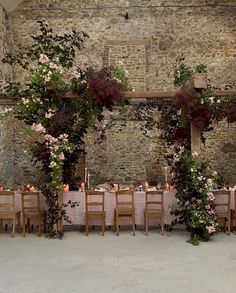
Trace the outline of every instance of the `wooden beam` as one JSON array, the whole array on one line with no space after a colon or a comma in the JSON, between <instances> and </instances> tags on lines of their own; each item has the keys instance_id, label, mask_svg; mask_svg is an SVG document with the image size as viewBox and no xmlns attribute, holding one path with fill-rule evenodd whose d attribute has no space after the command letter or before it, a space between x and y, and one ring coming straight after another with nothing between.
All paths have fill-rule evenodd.
<instances>
[{"instance_id":1,"label":"wooden beam","mask_svg":"<svg viewBox=\"0 0 236 293\"><path fill-rule=\"evenodd\" d=\"M132 98L141 99L146 98L144 99L163 98L171 98L175 97L176 91L139 91L134 91L132 92L125 92L125 97L128 98Z\"/></svg>"},{"instance_id":2,"label":"wooden beam","mask_svg":"<svg viewBox=\"0 0 236 293\"><path fill-rule=\"evenodd\" d=\"M125 92L125 97L129 99L135 99L137 102L140 98L141 103L144 99L153 99L170 98L174 98L177 92L178 91L171 90L169 91L141 91ZM235 97L236 99L236 90L214 90L212 94L212 96L219 97L224 96ZM1 98L1 95L0 98L0 105L14 105L16 102L10 98L5 98L7 97ZM77 93L69 92L65 94L65 98L79 98L79 96Z\"/></svg>"}]
</instances>

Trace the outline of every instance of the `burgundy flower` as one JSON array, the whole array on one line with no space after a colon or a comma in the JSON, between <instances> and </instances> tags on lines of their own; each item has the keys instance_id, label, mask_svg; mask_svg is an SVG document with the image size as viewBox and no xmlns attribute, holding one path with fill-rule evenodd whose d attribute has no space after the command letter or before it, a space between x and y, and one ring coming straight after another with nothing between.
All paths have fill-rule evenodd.
<instances>
[{"instance_id":1,"label":"burgundy flower","mask_svg":"<svg viewBox=\"0 0 236 293\"><path fill-rule=\"evenodd\" d=\"M123 85L112 78L110 73L109 75L109 72L107 68L106 70L102 70L97 72L92 72L88 80L88 88L86 92L86 96L93 101L101 106L104 106L110 109L114 104L124 97L123 90Z\"/></svg>"},{"instance_id":2,"label":"burgundy flower","mask_svg":"<svg viewBox=\"0 0 236 293\"><path fill-rule=\"evenodd\" d=\"M182 108L191 109L193 107L192 96L193 94L191 92L184 89L182 89L182 90L176 93L175 98L175 103L177 107Z\"/></svg>"},{"instance_id":3,"label":"burgundy flower","mask_svg":"<svg viewBox=\"0 0 236 293\"><path fill-rule=\"evenodd\" d=\"M177 127L173 134L173 139L176 141L183 141L188 139L189 137L189 132L186 128L180 127L178 129Z\"/></svg>"}]
</instances>

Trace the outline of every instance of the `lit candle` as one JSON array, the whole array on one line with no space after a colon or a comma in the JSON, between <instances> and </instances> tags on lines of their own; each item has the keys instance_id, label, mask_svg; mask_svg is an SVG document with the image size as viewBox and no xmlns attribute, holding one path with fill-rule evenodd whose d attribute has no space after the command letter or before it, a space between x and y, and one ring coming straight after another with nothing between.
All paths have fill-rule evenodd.
<instances>
[{"instance_id":1,"label":"lit candle","mask_svg":"<svg viewBox=\"0 0 236 293\"><path fill-rule=\"evenodd\" d=\"M85 183L83 181L81 184L81 192L85 192Z\"/></svg>"},{"instance_id":2,"label":"lit candle","mask_svg":"<svg viewBox=\"0 0 236 293\"><path fill-rule=\"evenodd\" d=\"M63 187L63 191L65 192L69 192L69 184L64 184Z\"/></svg>"},{"instance_id":3,"label":"lit candle","mask_svg":"<svg viewBox=\"0 0 236 293\"><path fill-rule=\"evenodd\" d=\"M34 192L36 191L35 187L32 185L29 189L29 191Z\"/></svg>"},{"instance_id":4,"label":"lit candle","mask_svg":"<svg viewBox=\"0 0 236 293\"><path fill-rule=\"evenodd\" d=\"M165 182L167 183L168 182L167 175L167 169L168 167L166 165L165 170Z\"/></svg>"}]
</instances>

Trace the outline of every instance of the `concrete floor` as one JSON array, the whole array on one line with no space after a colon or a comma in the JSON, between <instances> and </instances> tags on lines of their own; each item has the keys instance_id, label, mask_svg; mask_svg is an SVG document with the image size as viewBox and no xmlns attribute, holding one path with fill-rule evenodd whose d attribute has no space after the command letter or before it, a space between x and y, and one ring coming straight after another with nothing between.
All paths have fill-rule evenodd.
<instances>
[{"instance_id":1,"label":"concrete floor","mask_svg":"<svg viewBox=\"0 0 236 293\"><path fill-rule=\"evenodd\" d=\"M202 243L198 248L184 242L188 239L188 234L184 231L166 232L164 236L152 231L148 237L139 230L134 238L128 231L122 231L119 237L108 231L103 238L97 231L92 231L88 237L78 232L67 232L63 240L51 240L31 234L23 238L19 235L12 239L7 233L0 233L0 293L70 293L74 292L87 293L93 292L98 293L114 292L119 293L146 293L167 293L171 292L192 293L198 292L205 293L217 292L222 293L236 293L236 234L230 237L223 233L218 234L209 243Z\"/></svg>"}]
</instances>

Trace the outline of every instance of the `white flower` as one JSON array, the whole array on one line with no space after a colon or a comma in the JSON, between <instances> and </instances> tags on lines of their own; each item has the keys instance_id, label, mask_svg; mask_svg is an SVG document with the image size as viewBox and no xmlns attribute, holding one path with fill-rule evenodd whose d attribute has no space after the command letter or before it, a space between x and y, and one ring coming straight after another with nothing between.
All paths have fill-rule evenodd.
<instances>
[{"instance_id":1,"label":"white flower","mask_svg":"<svg viewBox=\"0 0 236 293\"><path fill-rule=\"evenodd\" d=\"M57 163L53 161L51 163L50 161L49 168L53 168L57 166Z\"/></svg>"},{"instance_id":2,"label":"white flower","mask_svg":"<svg viewBox=\"0 0 236 293\"><path fill-rule=\"evenodd\" d=\"M46 119L50 119L53 115L53 113L51 112L47 113L45 113L45 117Z\"/></svg>"},{"instance_id":3,"label":"white flower","mask_svg":"<svg viewBox=\"0 0 236 293\"><path fill-rule=\"evenodd\" d=\"M25 106L26 105L29 103L29 99L25 98L22 98L22 102Z\"/></svg>"},{"instance_id":4,"label":"white flower","mask_svg":"<svg viewBox=\"0 0 236 293\"><path fill-rule=\"evenodd\" d=\"M212 105L214 103L214 99L216 98L213 97L209 97L209 100Z\"/></svg>"}]
</instances>

